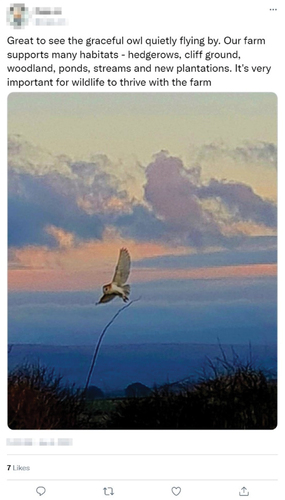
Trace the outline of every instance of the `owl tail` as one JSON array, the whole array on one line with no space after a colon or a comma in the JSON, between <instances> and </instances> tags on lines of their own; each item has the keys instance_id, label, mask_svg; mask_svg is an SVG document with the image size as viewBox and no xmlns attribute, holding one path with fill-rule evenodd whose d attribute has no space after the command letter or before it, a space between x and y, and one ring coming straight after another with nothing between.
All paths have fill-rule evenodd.
<instances>
[{"instance_id":1,"label":"owl tail","mask_svg":"<svg viewBox=\"0 0 285 500\"><path fill-rule=\"evenodd\" d=\"M129 300L128 297L130 293L130 285L123 285L123 293L124 291L123 301L126 302Z\"/></svg>"},{"instance_id":2,"label":"owl tail","mask_svg":"<svg viewBox=\"0 0 285 500\"><path fill-rule=\"evenodd\" d=\"M124 294L128 296L130 293L130 285L123 285Z\"/></svg>"}]
</instances>

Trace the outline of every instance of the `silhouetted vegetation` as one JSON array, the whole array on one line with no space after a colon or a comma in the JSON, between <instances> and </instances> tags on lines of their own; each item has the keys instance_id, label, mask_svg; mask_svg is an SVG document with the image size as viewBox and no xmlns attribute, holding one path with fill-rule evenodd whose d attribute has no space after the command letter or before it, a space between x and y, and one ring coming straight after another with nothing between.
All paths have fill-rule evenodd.
<instances>
[{"instance_id":1,"label":"silhouetted vegetation","mask_svg":"<svg viewBox=\"0 0 285 500\"><path fill-rule=\"evenodd\" d=\"M61 386L61 377L55 375L54 371L43 367L31 365L15 369L9 376L9 426L14 429L194 429L274 429L277 424L277 381L259 369L255 369L251 360L243 364L235 354L229 363L221 348L221 357L212 361L208 359L208 369L196 384L187 382L167 385L151 390L142 384L136 383L128 386L128 397L118 399L114 398L94 399L90 391L94 392L93 396L98 398L100 389L94 386L88 387L88 392L76 390L73 385L69 388ZM143 387L144 393L140 392Z\"/></svg>"},{"instance_id":2,"label":"silhouetted vegetation","mask_svg":"<svg viewBox=\"0 0 285 500\"><path fill-rule=\"evenodd\" d=\"M8 376L8 424L11 429L73 429L78 427L84 406L84 401L82 398L82 392L74 387L62 386L62 377L56 375L53 369L38 365L27 364L14 369Z\"/></svg>"},{"instance_id":3,"label":"silhouetted vegetation","mask_svg":"<svg viewBox=\"0 0 285 500\"><path fill-rule=\"evenodd\" d=\"M91 401L96 399L100 399L104 398L104 392L99 388L96 386L92 385L88 387L85 393L85 395L86 399Z\"/></svg>"},{"instance_id":4,"label":"silhouetted vegetation","mask_svg":"<svg viewBox=\"0 0 285 500\"><path fill-rule=\"evenodd\" d=\"M150 388L138 382L131 384L125 389L125 393L126 397L130 398L137 397L142 397L149 396L151 393L152 392Z\"/></svg>"},{"instance_id":5,"label":"silhouetted vegetation","mask_svg":"<svg viewBox=\"0 0 285 500\"><path fill-rule=\"evenodd\" d=\"M108 427L115 429L274 429L277 424L277 381L261 370L254 368L250 350L248 362L242 361L232 349L232 360L228 360L221 346L220 347L221 355L213 361L208 358L208 366L200 380L194 384L185 382L181 389L181 383L165 385L152 391L150 396L143 398L135 398L122 400L116 407L109 420Z\"/></svg>"},{"instance_id":6,"label":"silhouetted vegetation","mask_svg":"<svg viewBox=\"0 0 285 500\"><path fill-rule=\"evenodd\" d=\"M277 381L267 380L263 373L244 369L230 375L220 376L214 379L201 382L190 388L186 388L178 393L174 393L166 386L162 389L155 389L149 397L143 398L135 398L123 400L117 405L115 410L110 416L108 427L115 429L271 429L276 427L277 415Z\"/></svg>"}]
</instances>

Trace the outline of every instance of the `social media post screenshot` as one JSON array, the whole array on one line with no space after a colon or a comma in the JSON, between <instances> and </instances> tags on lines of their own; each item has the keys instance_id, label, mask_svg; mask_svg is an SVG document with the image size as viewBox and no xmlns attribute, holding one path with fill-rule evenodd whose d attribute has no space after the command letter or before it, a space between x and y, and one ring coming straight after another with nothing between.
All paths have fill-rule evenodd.
<instances>
[{"instance_id":1,"label":"social media post screenshot","mask_svg":"<svg viewBox=\"0 0 285 500\"><path fill-rule=\"evenodd\" d=\"M138 4L110 1L103 5L86 2L72 5L64 0L59 5L7 3L3 23L1 96L3 107L1 143L4 163L2 171L3 227L7 227L7 240L3 237L3 305L4 317L2 360L2 401L1 426L4 446L3 487L8 500L79 498L158 499L232 499L248 496L254 500L283 499L282 448L284 405L280 389L285 373L277 361L285 350L277 323L277 160L285 156L281 140L284 105L281 58L283 12L280 4L205 2L192 6L183 0L168 6L161 1ZM8 262L8 288L6 284L6 257Z\"/></svg>"}]
</instances>

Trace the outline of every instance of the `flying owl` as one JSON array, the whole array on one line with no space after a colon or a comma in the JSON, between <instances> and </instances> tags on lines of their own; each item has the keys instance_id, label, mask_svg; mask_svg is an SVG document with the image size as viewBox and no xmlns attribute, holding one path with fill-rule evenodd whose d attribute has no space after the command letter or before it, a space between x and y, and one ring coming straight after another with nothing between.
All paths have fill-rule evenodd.
<instances>
[{"instance_id":1,"label":"flying owl","mask_svg":"<svg viewBox=\"0 0 285 500\"><path fill-rule=\"evenodd\" d=\"M129 276L131 264L130 254L126 248L121 248L117 265L116 267L114 276L111 283L103 286L103 295L100 299L96 304L106 303L112 300L117 296L121 297L125 303L128 301L128 297L130 293L130 285L125 284Z\"/></svg>"}]
</instances>

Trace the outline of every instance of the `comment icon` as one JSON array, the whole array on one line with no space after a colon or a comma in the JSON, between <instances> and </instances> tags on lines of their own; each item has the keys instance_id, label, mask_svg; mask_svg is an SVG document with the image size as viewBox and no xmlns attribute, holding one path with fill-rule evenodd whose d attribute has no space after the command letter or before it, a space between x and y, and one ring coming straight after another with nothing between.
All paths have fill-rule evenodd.
<instances>
[{"instance_id":1,"label":"comment icon","mask_svg":"<svg viewBox=\"0 0 285 500\"><path fill-rule=\"evenodd\" d=\"M45 487L41 486L40 486L36 488L36 492L40 495L38 496L42 496L46 491Z\"/></svg>"}]
</instances>

